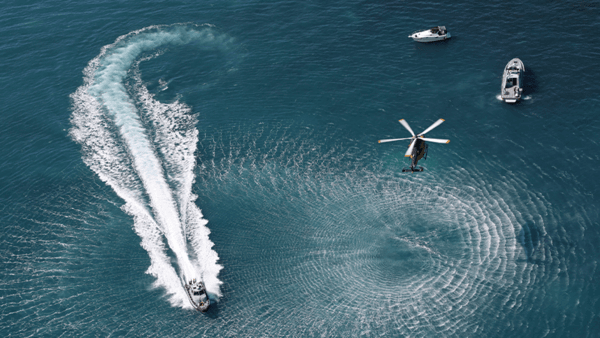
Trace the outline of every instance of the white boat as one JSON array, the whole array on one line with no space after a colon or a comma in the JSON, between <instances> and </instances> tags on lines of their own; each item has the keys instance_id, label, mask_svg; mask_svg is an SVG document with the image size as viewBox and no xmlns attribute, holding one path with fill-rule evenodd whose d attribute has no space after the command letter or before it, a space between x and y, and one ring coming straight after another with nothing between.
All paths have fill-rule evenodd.
<instances>
[{"instance_id":1,"label":"white boat","mask_svg":"<svg viewBox=\"0 0 600 338\"><path fill-rule=\"evenodd\" d=\"M431 42L445 40L450 38L452 36L447 31L445 26L437 26L426 30L415 32L408 36L408 37L413 39L414 41L423 42Z\"/></svg>"},{"instance_id":2,"label":"white boat","mask_svg":"<svg viewBox=\"0 0 600 338\"><path fill-rule=\"evenodd\" d=\"M194 278L188 282L185 286L186 293L192 305L196 310L204 312L207 311L210 305L210 300L206 292L205 286L202 281L198 281Z\"/></svg>"},{"instance_id":3,"label":"white boat","mask_svg":"<svg viewBox=\"0 0 600 338\"><path fill-rule=\"evenodd\" d=\"M519 58L514 58L508 62L504 70L502 81L501 92L501 99L508 103L516 103L521 97L523 91L522 84L522 73L526 70L523 63Z\"/></svg>"}]
</instances>

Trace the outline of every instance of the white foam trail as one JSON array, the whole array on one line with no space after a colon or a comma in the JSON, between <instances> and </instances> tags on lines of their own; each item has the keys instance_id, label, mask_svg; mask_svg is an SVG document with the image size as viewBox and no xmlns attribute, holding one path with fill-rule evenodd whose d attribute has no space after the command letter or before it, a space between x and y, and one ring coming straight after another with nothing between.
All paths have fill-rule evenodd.
<instances>
[{"instance_id":1,"label":"white foam trail","mask_svg":"<svg viewBox=\"0 0 600 338\"><path fill-rule=\"evenodd\" d=\"M143 54L165 45L178 45L196 42L203 46L222 47L227 43L224 37L215 35L211 28L181 25L149 27L118 38L114 44L103 47L101 53L91 61L84 71L84 84L72 94L73 109L71 134L74 140L82 145L84 162L118 193L127 202L123 209L134 217L134 226L151 258L151 265L148 272L157 278L157 285L165 287L172 296L172 303L182 303L185 298L180 279L168 258L161 234L165 238L170 249L176 256L182 279L203 278L209 292L220 297L218 274L222 267L217 264L218 257L208 236L210 232L200 211L194 203L195 197L191 192L194 177L193 172L198 131L194 128L197 121L186 105L179 103L163 104L155 100L142 83L137 67ZM133 69L135 83L131 89L125 82ZM141 114L151 122L152 130L141 120ZM188 252L188 243L193 249L193 253Z\"/></svg>"}]
</instances>

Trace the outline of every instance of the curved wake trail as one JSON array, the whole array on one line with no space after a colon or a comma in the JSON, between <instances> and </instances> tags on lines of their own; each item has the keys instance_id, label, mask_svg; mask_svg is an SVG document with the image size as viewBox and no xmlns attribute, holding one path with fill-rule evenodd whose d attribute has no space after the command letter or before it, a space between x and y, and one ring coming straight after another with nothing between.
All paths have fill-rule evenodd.
<instances>
[{"instance_id":1,"label":"curved wake trail","mask_svg":"<svg viewBox=\"0 0 600 338\"><path fill-rule=\"evenodd\" d=\"M210 28L176 25L150 27L119 37L113 44L103 47L100 54L90 62L84 71L84 84L71 95L73 101L72 128L70 133L74 140L82 146L84 162L123 199L126 203L123 209L134 217L134 227L151 259L151 265L147 272L156 277L157 286L163 286L171 296L172 304L187 304L181 280L187 281L192 278L203 278L208 291L216 297L220 296L218 273L222 267L217 264L218 257L208 236L210 232L200 210L194 203L196 197L190 191L194 180L193 169L196 165L194 154L198 140L197 119L186 105L178 102L164 104L154 99L142 82L138 68L139 63L159 55L143 58L144 54L154 52L159 47L197 43L203 46L222 47L226 42L222 36L215 35ZM163 239L163 235L171 252L176 256L179 272L171 265Z\"/></svg>"}]
</instances>

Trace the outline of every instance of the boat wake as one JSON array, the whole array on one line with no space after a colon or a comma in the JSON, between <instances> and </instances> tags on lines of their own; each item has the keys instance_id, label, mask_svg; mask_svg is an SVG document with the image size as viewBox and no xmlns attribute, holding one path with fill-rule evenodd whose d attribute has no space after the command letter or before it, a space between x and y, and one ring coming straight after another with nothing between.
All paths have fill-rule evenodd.
<instances>
[{"instance_id":1,"label":"boat wake","mask_svg":"<svg viewBox=\"0 0 600 338\"><path fill-rule=\"evenodd\" d=\"M215 298L220 297L220 288L218 256L209 237L210 231L200 209L194 203L196 196L190 192L194 181L195 153L198 140L197 119L188 106L178 101L169 104L158 102L143 84L139 67L141 62L157 57L163 53L158 48L195 43L205 47L222 47L227 44L226 38L216 33L209 27L182 25L148 27L120 37L112 44L103 47L100 54L90 62L84 71L84 84L71 95L73 106L70 135L82 147L83 161L126 202L122 209L134 218L134 229L141 239L141 245L148 253L152 262L147 272L156 278L155 286L165 288L173 305L189 307L182 281L200 277L205 283L207 291ZM168 253L174 254L177 264L173 265Z\"/></svg>"}]
</instances>

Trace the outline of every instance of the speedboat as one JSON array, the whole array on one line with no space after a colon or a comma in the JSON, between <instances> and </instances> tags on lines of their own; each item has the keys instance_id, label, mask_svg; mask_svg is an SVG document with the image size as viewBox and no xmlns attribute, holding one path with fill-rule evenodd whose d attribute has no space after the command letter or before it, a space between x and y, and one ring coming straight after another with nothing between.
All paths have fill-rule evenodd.
<instances>
[{"instance_id":1,"label":"speedboat","mask_svg":"<svg viewBox=\"0 0 600 338\"><path fill-rule=\"evenodd\" d=\"M426 30L415 32L407 37L414 39L414 41L421 42L431 42L445 40L450 38L452 36L447 31L445 26L437 26Z\"/></svg>"},{"instance_id":2,"label":"speedboat","mask_svg":"<svg viewBox=\"0 0 600 338\"><path fill-rule=\"evenodd\" d=\"M196 310L204 312L207 311L210 305L210 300L206 292L205 284L201 281L198 281L194 278L188 282L185 286L186 293L192 305Z\"/></svg>"},{"instance_id":3,"label":"speedboat","mask_svg":"<svg viewBox=\"0 0 600 338\"><path fill-rule=\"evenodd\" d=\"M523 62L518 58L514 58L508 62L505 68L502 80L501 93L501 99L508 103L516 103L521 97L523 89L522 86L522 74L525 70Z\"/></svg>"}]
</instances>

